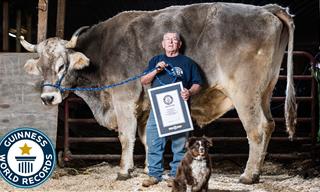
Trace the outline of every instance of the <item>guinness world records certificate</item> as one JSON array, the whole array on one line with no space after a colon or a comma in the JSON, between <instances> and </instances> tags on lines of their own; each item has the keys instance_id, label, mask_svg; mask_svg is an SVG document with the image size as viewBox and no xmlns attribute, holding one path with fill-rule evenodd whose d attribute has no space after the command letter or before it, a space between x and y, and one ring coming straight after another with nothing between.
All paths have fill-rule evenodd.
<instances>
[{"instance_id":1,"label":"guinness world records certificate","mask_svg":"<svg viewBox=\"0 0 320 192\"><path fill-rule=\"evenodd\" d=\"M187 101L183 100L183 99L179 93L183 90L183 86L181 82L176 82L178 83L174 83L158 87L152 88L148 90L149 96L151 103L151 105L156 122L158 131L160 137L163 137L176 134L193 130L193 126L188 106Z\"/></svg>"}]
</instances>

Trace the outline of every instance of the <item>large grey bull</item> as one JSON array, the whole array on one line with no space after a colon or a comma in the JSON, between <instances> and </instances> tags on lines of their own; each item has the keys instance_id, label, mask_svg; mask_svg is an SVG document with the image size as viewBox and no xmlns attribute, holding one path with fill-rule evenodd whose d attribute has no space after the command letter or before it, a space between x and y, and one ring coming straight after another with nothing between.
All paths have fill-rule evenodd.
<instances>
[{"instance_id":1,"label":"large grey bull","mask_svg":"<svg viewBox=\"0 0 320 192\"><path fill-rule=\"evenodd\" d=\"M168 31L177 31L181 33L184 40L185 54L194 59L203 71L206 81L205 89L192 100L192 116L199 125L203 126L218 118L230 109L235 108L246 131L250 147L249 156L245 171L240 177L240 183L251 183L258 182L261 168L265 157L268 144L275 125L270 110L270 99L275 85L278 79L280 67L287 44L288 46L287 69L288 73L285 107L286 126L291 138L293 134L296 121L296 107L292 73L293 69L292 62L293 37L294 25L292 18L286 10L276 5L257 6L228 3L209 3L183 6L176 6L154 11L131 11L120 13L112 18L91 27L82 33L78 30L69 41L56 38L50 38L36 45L30 44L21 38L20 42L29 51L39 53L39 58L28 60L25 66L27 72L33 74L41 74L45 83L53 84L64 76L60 83L62 87L85 87L106 85L126 79L140 73L146 68L148 59L161 52L160 42L163 34ZM99 124L118 131L122 149L120 176L129 178L130 170L134 167L133 158L133 151L137 126L143 143L145 144L144 128L145 124L145 116L149 108L146 90L139 81L134 81L127 84L98 92L86 92L74 91L77 95L83 98L89 106ZM41 93L41 98L45 104L52 105L60 103L68 94L54 87L44 86Z\"/></svg>"}]
</instances>

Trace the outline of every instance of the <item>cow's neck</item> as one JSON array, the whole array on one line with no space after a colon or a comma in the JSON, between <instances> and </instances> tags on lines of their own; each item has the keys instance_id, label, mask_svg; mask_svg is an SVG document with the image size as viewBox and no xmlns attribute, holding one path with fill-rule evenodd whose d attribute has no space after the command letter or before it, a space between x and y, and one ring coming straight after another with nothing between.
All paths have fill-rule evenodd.
<instances>
[{"instance_id":1,"label":"cow's neck","mask_svg":"<svg viewBox=\"0 0 320 192\"><path fill-rule=\"evenodd\" d=\"M107 101L101 101L101 96L99 95L103 92L90 92L76 91L75 94L82 98L87 104L91 110L96 120L100 125L108 128L109 129L117 129L116 118L113 107L111 102L105 103Z\"/></svg>"}]
</instances>

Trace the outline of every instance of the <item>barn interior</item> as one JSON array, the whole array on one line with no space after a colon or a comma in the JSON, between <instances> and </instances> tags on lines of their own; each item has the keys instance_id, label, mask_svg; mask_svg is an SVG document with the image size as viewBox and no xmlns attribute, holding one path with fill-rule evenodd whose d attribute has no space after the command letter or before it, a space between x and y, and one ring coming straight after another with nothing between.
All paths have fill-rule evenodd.
<instances>
[{"instance_id":1,"label":"barn interior","mask_svg":"<svg viewBox=\"0 0 320 192\"><path fill-rule=\"evenodd\" d=\"M296 79L295 84L298 100L298 122L296 138L292 143L288 141L283 118L283 110L285 83L285 78L281 78L286 74L285 66L281 72L280 77L274 93L271 107L276 123L276 129L272 136L268 151L270 159L292 159L312 157L316 154L317 147L316 140L318 128L318 104L316 82L311 76L310 67L315 64L314 56L319 50L319 32L320 17L319 1L315 0L306 1L302 0L225 0L221 2L243 3L257 5L264 5L270 3L275 3L290 9L290 13L294 15L295 29L294 49L296 53L294 58ZM182 5L215 1L193 0L120 0L116 1L80 0L60 0L56 1L44 0L48 14L46 38L58 36L66 39L70 38L75 30L82 26L95 24L110 18L123 11L134 10L153 10L175 5ZM88 106L80 99L73 95L59 105L57 145L57 151L64 157L70 154L85 154L89 151L97 156L91 159L100 159L117 157L122 148L117 140L117 133L100 126L96 123ZM9 38L7 32L20 33L26 36L29 42L36 43L38 36L38 11L43 8L39 6L39 0L2 0L1 5L3 12L0 18L5 26L7 22L7 30L1 30L1 52L26 52L14 38ZM219 120L214 122L202 129L196 128L193 134L198 136L205 135L214 138L214 147L211 152L214 157L223 159L242 158L247 159L248 147L245 133L235 110L231 110ZM137 138L136 156L143 158L144 149ZM93 139L79 142L71 138L87 138L88 136ZM68 129L69 141L65 139L66 129ZM97 137L111 138L104 140L94 139ZM63 27L61 27L61 14L63 14ZM169 147L166 152L170 158ZM63 6L63 12L57 12ZM62 158L60 163L67 159ZM66 151L66 141L68 146Z\"/></svg>"}]
</instances>

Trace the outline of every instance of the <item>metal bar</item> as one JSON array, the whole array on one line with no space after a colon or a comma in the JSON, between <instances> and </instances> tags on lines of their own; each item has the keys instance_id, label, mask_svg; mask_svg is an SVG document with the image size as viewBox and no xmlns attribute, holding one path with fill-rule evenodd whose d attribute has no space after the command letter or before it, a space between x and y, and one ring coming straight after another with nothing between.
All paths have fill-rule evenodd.
<instances>
[{"instance_id":1,"label":"metal bar","mask_svg":"<svg viewBox=\"0 0 320 192\"><path fill-rule=\"evenodd\" d=\"M310 53L303 51L293 51L293 54L296 55L300 55L305 57L308 58L309 62L310 60L310 65L313 66L316 64L316 60L315 59Z\"/></svg>"},{"instance_id":2,"label":"metal bar","mask_svg":"<svg viewBox=\"0 0 320 192\"><path fill-rule=\"evenodd\" d=\"M94 118L78 119L74 118L70 118L69 117L68 122L73 123L96 123L96 120ZM232 118L227 117L223 118L224 117L217 119L213 122L241 122L239 118L238 117ZM298 120L296 121L303 122L307 122L312 120L312 118L306 117L301 117L296 119ZM274 120L278 122L285 121L285 119L281 117L275 117Z\"/></svg>"},{"instance_id":3,"label":"metal bar","mask_svg":"<svg viewBox=\"0 0 320 192\"><path fill-rule=\"evenodd\" d=\"M75 137L69 137L69 143L88 143L92 142L96 143L100 142L104 142L108 143L113 142L119 142L119 138L117 137ZM214 142L229 141L239 142L240 141L247 141L247 137L209 137L207 138L212 138ZM312 138L310 137L295 137L294 136L293 141L301 142L312 141ZM271 137L271 141L288 141L289 143L289 139L286 137Z\"/></svg>"},{"instance_id":4,"label":"metal bar","mask_svg":"<svg viewBox=\"0 0 320 192\"><path fill-rule=\"evenodd\" d=\"M85 142L119 142L119 138L117 137L85 137L79 138L73 137L69 137L69 141L70 143Z\"/></svg>"},{"instance_id":5,"label":"metal bar","mask_svg":"<svg viewBox=\"0 0 320 192\"><path fill-rule=\"evenodd\" d=\"M316 119L316 109L315 107L317 103L316 100L317 96L317 92L316 88L317 84L316 85L316 81L312 76L311 83L311 94L312 98L311 103L311 133L312 145L311 149L312 159L315 160L316 156L316 146L317 142L316 140L317 136ZM302 51L294 51L294 54L297 55L301 55L305 57L309 60L309 63L310 67L315 67L316 63L317 63L315 59L310 53Z\"/></svg>"},{"instance_id":6,"label":"metal bar","mask_svg":"<svg viewBox=\"0 0 320 192\"><path fill-rule=\"evenodd\" d=\"M93 118L79 119L73 118L69 118L67 121L70 123L97 123L97 121Z\"/></svg>"},{"instance_id":7,"label":"metal bar","mask_svg":"<svg viewBox=\"0 0 320 192\"><path fill-rule=\"evenodd\" d=\"M70 154L69 156L72 160L75 159L97 160L120 160L122 155L118 154L84 154L86 155L78 154ZM266 158L277 159L302 159L308 157L310 157L310 153L306 152L302 152L304 153L281 154L273 154L271 153L266 155ZM219 159L238 158L248 158L248 154L244 154L209 154L210 158L215 159ZM145 155L141 155L135 154L134 156L134 160L143 160L145 159ZM166 154L165 153L164 158L172 158L172 154Z\"/></svg>"},{"instance_id":8,"label":"metal bar","mask_svg":"<svg viewBox=\"0 0 320 192\"><path fill-rule=\"evenodd\" d=\"M213 140L213 142L228 141L236 141L234 142L243 141L247 141L247 137L211 137ZM294 137L293 140L294 141L300 142L311 141L311 137ZM286 137L271 137L271 141L288 141L289 143L289 139Z\"/></svg>"},{"instance_id":9,"label":"metal bar","mask_svg":"<svg viewBox=\"0 0 320 192\"><path fill-rule=\"evenodd\" d=\"M266 158L271 159L303 159L308 158L310 157L310 153L308 152L302 152L304 153L299 153L283 154L268 154L267 153Z\"/></svg>"},{"instance_id":10,"label":"metal bar","mask_svg":"<svg viewBox=\"0 0 320 192\"><path fill-rule=\"evenodd\" d=\"M83 155L77 154L78 155L72 154L71 154L68 156L72 159L78 159L95 160L105 160L103 159L110 160L118 160L122 157L121 156L120 154L87 154ZM145 159L145 155L134 155L134 159Z\"/></svg>"},{"instance_id":11,"label":"metal bar","mask_svg":"<svg viewBox=\"0 0 320 192\"><path fill-rule=\"evenodd\" d=\"M312 80L313 79L312 75L293 75L294 80ZM279 75L279 80L286 80L287 76L285 75Z\"/></svg>"},{"instance_id":12,"label":"metal bar","mask_svg":"<svg viewBox=\"0 0 320 192\"><path fill-rule=\"evenodd\" d=\"M312 102L313 101L313 97L312 96L310 97L297 97L296 100L299 101L308 101ZM285 97L272 97L271 100L274 101L285 101Z\"/></svg>"},{"instance_id":13,"label":"metal bar","mask_svg":"<svg viewBox=\"0 0 320 192\"><path fill-rule=\"evenodd\" d=\"M313 146L312 142L311 144L307 143L305 144L303 144L303 146L308 147L314 147L316 149L320 149L320 143L317 144Z\"/></svg>"},{"instance_id":14,"label":"metal bar","mask_svg":"<svg viewBox=\"0 0 320 192\"><path fill-rule=\"evenodd\" d=\"M241 122L239 118L235 117L237 118L229 118L225 117L227 118L220 118L215 120L214 122L231 122L236 123ZM296 121L301 122L308 122L310 121L311 123L312 119L311 117L301 117L296 119L298 120ZM275 120L273 121L280 122L284 122L285 120L286 119L281 117L272 118Z\"/></svg>"},{"instance_id":15,"label":"metal bar","mask_svg":"<svg viewBox=\"0 0 320 192\"><path fill-rule=\"evenodd\" d=\"M69 115L69 104L68 99L65 100L64 111L64 156L67 156L69 153L70 152L69 147L69 121L68 123ZM69 157L65 157L63 158L67 158Z\"/></svg>"},{"instance_id":16,"label":"metal bar","mask_svg":"<svg viewBox=\"0 0 320 192\"><path fill-rule=\"evenodd\" d=\"M74 102L82 101L82 98L78 97L69 97L68 100L69 102L73 102L76 101Z\"/></svg>"},{"instance_id":17,"label":"metal bar","mask_svg":"<svg viewBox=\"0 0 320 192\"><path fill-rule=\"evenodd\" d=\"M312 78L311 83L311 95L313 98L311 104L311 116L313 120L311 123L311 129L312 145L311 150L312 148L312 159L315 160L316 158L316 150L317 138L317 134L316 111L317 99L316 101L317 95L317 91L316 89L317 83L315 79L316 78ZM315 58L310 55L308 55L309 60L312 67L315 67L316 63ZM319 89L318 91L320 91Z\"/></svg>"}]
</instances>

